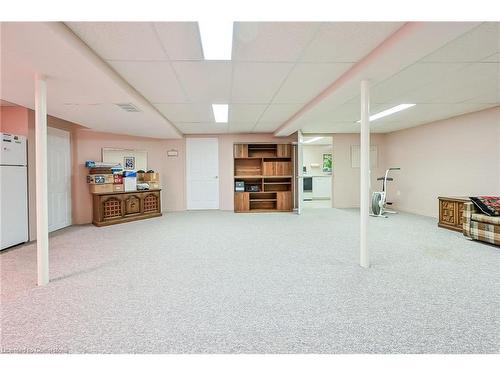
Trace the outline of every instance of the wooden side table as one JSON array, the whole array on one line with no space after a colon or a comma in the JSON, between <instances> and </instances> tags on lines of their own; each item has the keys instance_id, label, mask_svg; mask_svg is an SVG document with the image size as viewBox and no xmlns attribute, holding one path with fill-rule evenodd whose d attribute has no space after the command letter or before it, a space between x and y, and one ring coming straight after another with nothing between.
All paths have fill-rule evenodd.
<instances>
[{"instance_id":1,"label":"wooden side table","mask_svg":"<svg viewBox=\"0 0 500 375\"><path fill-rule=\"evenodd\" d=\"M439 203L439 219L438 226L444 228L448 229L463 232L463 220L464 202L470 202L470 199L468 197L438 197Z\"/></svg>"}]
</instances>

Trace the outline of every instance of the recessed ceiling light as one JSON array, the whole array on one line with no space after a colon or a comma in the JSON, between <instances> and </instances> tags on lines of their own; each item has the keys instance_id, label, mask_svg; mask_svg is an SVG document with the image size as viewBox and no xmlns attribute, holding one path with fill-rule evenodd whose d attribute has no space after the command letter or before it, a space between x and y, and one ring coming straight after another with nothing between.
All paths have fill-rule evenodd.
<instances>
[{"instance_id":1,"label":"recessed ceiling light","mask_svg":"<svg viewBox=\"0 0 500 375\"><path fill-rule=\"evenodd\" d=\"M228 121L228 104L212 104L212 108L216 124L217 123L227 123Z\"/></svg>"},{"instance_id":2,"label":"recessed ceiling light","mask_svg":"<svg viewBox=\"0 0 500 375\"><path fill-rule=\"evenodd\" d=\"M231 60L233 32L233 22L222 22L218 21L214 22L198 22L203 50L203 53L205 60Z\"/></svg>"},{"instance_id":3,"label":"recessed ceiling light","mask_svg":"<svg viewBox=\"0 0 500 375\"><path fill-rule=\"evenodd\" d=\"M398 112L412 107L416 105L417 104L401 104L396 106L380 112L370 116L369 120L372 121L391 115ZM362 121L360 120L356 122L360 123Z\"/></svg>"},{"instance_id":4,"label":"recessed ceiling light","mask_svg":"<svg viewBox=\"0 0 500 375\"><path fill-rule=\"evenodd\" d=\"M316 137L312 138L302 142L303 143L305 143L306 144L315 142L321 139L323 139L323 137Z\"/></svg>"}]
</instances>

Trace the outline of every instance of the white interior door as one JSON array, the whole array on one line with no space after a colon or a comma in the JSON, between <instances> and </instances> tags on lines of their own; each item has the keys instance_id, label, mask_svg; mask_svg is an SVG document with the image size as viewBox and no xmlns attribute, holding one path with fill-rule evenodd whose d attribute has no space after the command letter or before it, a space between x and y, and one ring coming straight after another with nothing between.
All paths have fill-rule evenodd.
<instances>
[{"instance_id":1,"label":"white interior door","mask_svg":"<svg viewBox=\"0 0 500 375\"><path fill-rule=\"evenodd\" d=\"M71 225L71 155L70 136L69 132L48 127L47 145L48 197L48 228L49 232L66 227Z\"/></svg>"},{"instance_id":2,"label":"white interior door","mask_svg":"<svg viewBox=\"0 0 500 375\"><path fill-rule=\"evenodd\" d=\"M218 138L186 138L186 179L187 209L191 210L202 209L219 209L219 169L218 142Z\"/></svg>"}]
</instances>

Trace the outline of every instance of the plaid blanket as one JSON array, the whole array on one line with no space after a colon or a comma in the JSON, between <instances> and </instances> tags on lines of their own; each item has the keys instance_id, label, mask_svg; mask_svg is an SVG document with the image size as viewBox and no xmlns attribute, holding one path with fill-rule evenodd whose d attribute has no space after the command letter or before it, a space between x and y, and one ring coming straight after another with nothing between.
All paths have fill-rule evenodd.
<instances>
[{"instance_id":1,"label":"plaid blanket","mask_svg":"<svg viewBox=\"0 0 500 375\"><path fill-rule=\"evenodd\" d=\"M484 222L476 221L472 219L472 215L475 214L480 213L473 203L468 202L464 203L463 220L463 235L471 239L477 240L500 246L500 225Z\"/></svg>"}]
</instances>

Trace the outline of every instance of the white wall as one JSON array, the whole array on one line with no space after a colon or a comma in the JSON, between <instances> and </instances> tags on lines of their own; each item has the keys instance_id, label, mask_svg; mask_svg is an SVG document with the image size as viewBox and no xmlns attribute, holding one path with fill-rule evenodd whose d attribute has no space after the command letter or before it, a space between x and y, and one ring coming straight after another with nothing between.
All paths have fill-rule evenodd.
<instances>
[{"instance_id":1,"label":"white wall","mask_svg":"<svg viewBox=\"0 0 500 375\"><path fill-rule=\"evenodd\" d=\"M307 173L311 175L327 175L327 173L323 173L322 169L323 157L324 153L333 153L332 144L328 145L303 145L303 165L307 167ZM318 164L320 166L311 169L311 163Z\"/></svg>"},{"instance_id":2,"label":"white wall","mask_svg":"<svg viewBox=\"0 0 500 375\"><path fill-rule=\"evenodd\" d=\"M462 196L487 195L500 195L500 106L490 109L387 134L385 162L387 166L400 166L402 170L395 175L395 180L389 189L389 200L393 201L397 209L427 216L438 217L437 197L449 195ZM395 194L399 189L400 195Z\"/></svg>"}]
</instances>

